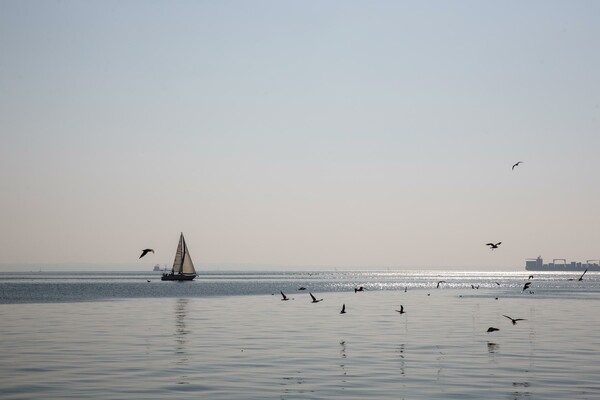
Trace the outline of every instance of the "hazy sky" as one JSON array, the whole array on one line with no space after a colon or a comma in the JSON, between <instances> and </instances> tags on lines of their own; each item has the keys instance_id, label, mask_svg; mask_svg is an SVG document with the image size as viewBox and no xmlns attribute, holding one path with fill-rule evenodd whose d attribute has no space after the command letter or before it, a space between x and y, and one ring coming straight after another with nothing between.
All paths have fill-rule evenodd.
<instances>
[{"instance_id":1,"label":"hazy sky","mask_svg":"<svg viewBox=\"0 0 600 400\"><path fill-rule=\"evenodd\" d=\"M223 264L318 267L523 269L526 257L564 258L583 261L600 258L600 1L14 1L0 0L0 263L6 268L17 263L57 264L66 263L125 264L146 269L155 263L171 264L181 230L198 270ZM152 247L157 252L138 261L141 248ZM484 244L502 240L500 248L491 252ZM512 171L515 161L525 161Z\"/></svg>"}]
</instances>

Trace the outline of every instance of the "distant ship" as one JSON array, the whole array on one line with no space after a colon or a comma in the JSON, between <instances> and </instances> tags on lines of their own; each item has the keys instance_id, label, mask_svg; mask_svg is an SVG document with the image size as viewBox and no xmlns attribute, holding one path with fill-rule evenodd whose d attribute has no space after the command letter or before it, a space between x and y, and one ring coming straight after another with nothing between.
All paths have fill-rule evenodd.
<instances>
[{"instance_id":1,"label":"distant ship","mask_svg":"<svg viewBox=\"0 0 600 400\"><path fill-rule=\"evenodd\" d=\"M540 255L536 258L527 259L526 262L525 269L529 271L583 271L587 269L590 271L600 271L600 260L588 260L584 263L580 262L574 262L567 263L566 259L553 259L553 263L544 264Z\"/></svg>"},{"instance_id":2,"label":"distant ship","mask_svg":"<svg viewBox=\"0 0 600 400\"><path fill-rule=\"evenodd\" d=\"M159 271L160 271L160 267L159 264L156 264L153 269L154 272Z\"/></svg>"}]
</instances>

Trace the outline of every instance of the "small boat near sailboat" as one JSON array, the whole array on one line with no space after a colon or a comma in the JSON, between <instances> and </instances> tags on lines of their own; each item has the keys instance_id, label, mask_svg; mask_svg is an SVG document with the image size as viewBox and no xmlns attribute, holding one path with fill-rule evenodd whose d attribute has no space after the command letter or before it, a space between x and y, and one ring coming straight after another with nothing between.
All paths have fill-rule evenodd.
<instances>
[{"instance_id":1,"label":"small boat near sailboat","mask_svg":"<svg viewBox=\"0 0 600 400\"><path fill-rule=\"evenodd\" d=\"M170 273L163 273L161 280L164 281L174 281L193 280L197 275L190 255L184 238L183 233L181 233L172 269Z\"/></svg>"}]
</instances>

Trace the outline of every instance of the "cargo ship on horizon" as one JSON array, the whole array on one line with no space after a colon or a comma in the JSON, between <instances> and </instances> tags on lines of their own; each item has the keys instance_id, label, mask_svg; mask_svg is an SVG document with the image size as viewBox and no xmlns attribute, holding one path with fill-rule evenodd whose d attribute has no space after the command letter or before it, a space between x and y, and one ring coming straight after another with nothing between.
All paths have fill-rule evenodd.
<instances>
[{"instance_id":1,"label":"cargo ship on horizon","mask_svg":"<svg viewBox=\"0 0 600 400\"><path fill-rule=\"evenodd\" d=\"M553 259L553 263L544 264L541 255L536 258L526 259L525 269L529 271L582 271L586 270L593 271L600 271L600 260L588 260L584 263L575 261L568 263L566 259Z\"/></svg>"}]
</instances>

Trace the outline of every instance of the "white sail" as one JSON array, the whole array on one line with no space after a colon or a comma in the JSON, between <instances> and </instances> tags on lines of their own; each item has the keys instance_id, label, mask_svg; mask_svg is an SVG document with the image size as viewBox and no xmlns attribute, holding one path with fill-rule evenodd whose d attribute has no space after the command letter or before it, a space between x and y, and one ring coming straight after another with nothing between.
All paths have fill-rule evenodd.
<instances>
[{"instance_id":1,"label":"white sail","mask_svg":"<svg viewBox=\"0 0 600 400\"><path fill-rule=\"evenodd\" d=\"M190 255L185 242L182 235L181 237L183 242L184 254L181 271L181 273L186 274L195 274L196 272Z\"/></svg>"},{"instance_id":2,"label":"white sail","mask_svg":"<svg viewBox=\"0 0 600 400\"><path fill-rule=\"evenodd\" d=\"M182 232L181 234L174 261L172 270L174 274L196 274L195 269L184 238Z\"/></svg>"}]
</instances>

